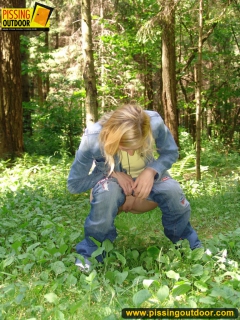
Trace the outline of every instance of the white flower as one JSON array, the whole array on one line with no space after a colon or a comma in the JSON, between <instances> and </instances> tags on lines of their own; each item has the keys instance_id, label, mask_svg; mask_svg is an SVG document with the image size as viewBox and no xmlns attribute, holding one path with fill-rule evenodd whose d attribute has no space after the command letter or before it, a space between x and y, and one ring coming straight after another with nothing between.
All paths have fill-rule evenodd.
<instances>
[{"instance_id":1,"label":"white flower","mask_svg":"<svg viewBox=\"0 0 240 320\"><path fill-rule=\"evenodd\" d=\"M211 256L212 254L212 252L208 249L204 252L208 255Z\"/></svg>"}]
</instances>

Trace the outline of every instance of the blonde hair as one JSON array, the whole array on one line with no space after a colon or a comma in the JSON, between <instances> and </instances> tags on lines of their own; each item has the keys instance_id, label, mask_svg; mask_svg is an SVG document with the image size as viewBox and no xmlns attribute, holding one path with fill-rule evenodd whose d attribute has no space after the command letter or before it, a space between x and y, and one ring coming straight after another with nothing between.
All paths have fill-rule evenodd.
<instances>
[{"instance_id":1,"label":"blonde hair","mask_svg":"<svg viewBox=\"0 0 240 320\"><path fill-rule=\"evenodd\" d=\"M138 106L132 105L125 105L103 116L99 121L102 126L102 129L99 136L99 141L104 153L106 159L106 163L110 166L110 170L109 175L113 172L114 166L114 155L119 154L119 146L135 150L142 156L146 159L152 157L153 151L153 140L151 128L150 123L150 118L142 108Z\"/></svg>"}]
</instances>

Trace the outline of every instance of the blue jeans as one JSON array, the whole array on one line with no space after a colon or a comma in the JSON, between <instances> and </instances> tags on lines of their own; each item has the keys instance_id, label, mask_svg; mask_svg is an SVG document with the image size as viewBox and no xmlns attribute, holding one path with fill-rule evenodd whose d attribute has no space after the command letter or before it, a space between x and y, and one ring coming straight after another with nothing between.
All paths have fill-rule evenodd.
<instances>
[{"instance_id":1,"label":"blue jeans","mask_svg":"<svg viewBox=\"0 0 240 320\"><path fill-rule=\"evenodd\" d=\"M96 244L89 238L92 237L101 243L105 240L108 239L113 242L117 236L114 220L118 213L118 209L125 201L125 196L122 189L115 178L110 178L99 181L94 187L92 191L93 198L91 202L91 209L84 226L85 234L85 239L79 243L76 248L77 252L78 253L85 257L89 257L97 248ZM190 205L184 195L179 183L170 177L168 173L166 173L159 181L155 181L149 196L148 199L157 203L162 212L162 222L165 235L174 243L182 239L188 239L191 249L201 247L201 243L195 231L189 222L191 210ZM102 261L102 257L99 256L97 260Z\"/></svg>"}]
</instances>

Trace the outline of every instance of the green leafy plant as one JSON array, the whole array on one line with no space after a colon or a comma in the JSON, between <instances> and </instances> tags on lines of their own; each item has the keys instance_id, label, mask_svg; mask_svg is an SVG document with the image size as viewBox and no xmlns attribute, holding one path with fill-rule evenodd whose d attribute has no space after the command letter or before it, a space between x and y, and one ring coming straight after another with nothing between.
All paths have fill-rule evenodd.
<instances>
[{"instance_id":1,"label":"green leafy plant","mask_svg":"<svg viewBox=\"0 0 240 320\"><path fill-rule=\"evenodd\" d=\"M27 152L45 155L53 155L54 153L67 152L74 155L79 143L79 137L83 133L85 111L83 102L85 93L81 90L77 90L69 93L69 86L74 85L65 79L64 81L65 85L65 90L62 82L62 90L48 95L47 101L41 106L35 105L35 112L32 116L33 126L33 136L25 135L25 148Z\"/></svg>"},{"instance_id":2,"label":"green leafy plant","mask_svg":"<svg viewBox=\"0 0 240 320\"><path fill-rule=\"evenodd\" d=\"M160 220L162 215L158 209L142 215L123 213L117 216L115 223L118 230L118 237L113 245L108 239L101 244L97 242L98 248L92 257L93 269L89 275L81 274L74 264L76 256L75 246L83 237L83 225L89 210L89 193L74 195L69 194L66 188L66 180L72 160L66 153L61 157L57 156L43 157L25 155L13 163L6 161L0 161L1 176L0 181L0 225L1 229L0 240L0 318L4 320L15 319L87 319L112 320L121 319L122 308L151 307L175 308L184 307L196 308L229 307L239 308L240 290L240 234L238 213L239 211L239 175L235 154L229 154L223 167L223 177L219 171L217 178L213 179L216 170L210 161L219 155L213 152L206 163L209 167L202 180L197 182L189 176L188 160L183 158L172 171L178 173L177 168L181 168L181 175L177 175L191 203L192 209L191 221L203 242L204 249L191 250L186 239L174 246L164 235ZM95 257L104 252L104 264L97 264ZM184 180L187 171L188 180Z\"/></svg>"}]
</instances>

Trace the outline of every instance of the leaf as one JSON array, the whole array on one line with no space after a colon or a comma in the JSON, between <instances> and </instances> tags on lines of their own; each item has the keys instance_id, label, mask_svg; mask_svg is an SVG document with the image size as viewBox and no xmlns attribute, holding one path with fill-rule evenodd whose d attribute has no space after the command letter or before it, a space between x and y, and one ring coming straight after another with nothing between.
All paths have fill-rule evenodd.
<instances>
[{"instance_id":1,"label":"leaf","mask_svg":"<svg viewBox=\"0 0 240 320\"><path fill-rule=\"evenodd\" d=\"M203 297L199 299L199 302L203 303L207 305L215 305L216 303L216 301L210 297Z\"/></svg>"},{"instance_id":2,"label":"leaf","mask_svg":"<svg viewBox=\"0 0 240 320\"><path fill-rule=\"evenodd\" d=\"M99 247L92 253L91 257L94 258L95 258L103 253L104 249L103 247Z\"/></svg>"},{"instance_id":3,"label":"leaf","mask_svg":"<svg viewBox=\"0 0 240 320\"><path fill-rule=\"evenodd\" d=\"M70 310L70 314L74 314L77 310L81 308L83 303L86 301L83 300L81 300L77 302L72 304L72 305L69 306Z\"/></svg>"},{"instance_id":4,"label":"leaf","mask_svg":"<svg viewBox=\"0 0 240 320\"><path fill-rule=\"evenodd\" d=\"M141 290L135 294L134 294L133 298L133 302L135 306L140 306L143 302L147 300L151 297L151 293L146 289L142 289L144 290Z\"/></svg>"},{"instance_id":5,"label":"leaf","mask_svg":"<svg viewBox=\"0 0 240 320\"><path fill-rule=\"evenodd\" d=\"M95 238L91 237L88 237L98 246L96 247L101 247L101 242L97 241Z\"/></svg>"},{"instance_id":6,"label":"leaf","mask_svg":"<svg viewBox=\"0 0 240 320\"><path fill-rule=\"evenodd\" d=\"M108 316L103 318L103 320L117 320L116 316L113 314L112 314Z\"/></svg>"},{"instance_id":7,"label":"leaf","mask_svg":"<svg viewBox=\"0 0 240 320\"><path fill-rule=\"evenodd\" d=\"M192 275L197 276L199 276L203 274L203 266L199 264L196 264L192 266L191 270L190 270Z\"/></svg>"},{"instance_id":8,"label":"leaf","mask_svg":"<svg viewBox=\"0 0 240 320\"><path fill-rule=\"evenodd\" d=\"M109 281L113 284L115 279L115 275L113 271L107 271L105 275L106 279L111 280Z\"/></svg>"},{"instance_id":9,"label":"leaf","mask_svg":"<svg viewBox=\"0 0 240 320\"><path fill-rule=\"evenodd\" d=\"M198 281L194 282L194 285L202 292L206 292L208 289L208 287L206 283L200 280L201 281Z\"/></svg>"},{"instance_id":10,"label":"leaf","mask_svg":"<svg viewBox=\"0 0 240 320\"><path fill-rule=\"evenodd\" d=\"M75 232L72 232L69 236L69 238L70 242L74 242L79 236L79 234L80 236L79 231Z\"/></svg>"},{"instance_id":11,"label":"leaf","mask_svg":"<svg viewBox=\"0 0 240 320\"><path fill-rule=\"evenodd\" d=\"M56 304L58 300L58 296L54 293L53 292L46 294L45 293L44 297L47 301L47 302L51 303Z\"/></svg>"},{"instance_id":12,"label":"leaf","mask_svg":"<svg viewBox=\"0 0 240 320\"><path fill-rule=\"evenodd\" d=\"M113 248L113 246L112 242L108 239L104 240L104 241L102 245L104 249L106 252L110 252Z\"/></svg>"},{"instance_id":13,"label":"leaf","mask_svg":"<svg viewBox=\"0 0 240 320\"><path fill-rule=\"evenodd\" d=\"M95 278L97 274L96 270L94 270L89 274L90 275L86 277L86 281L89 283L92 283Z\"/></svg>"},{"instance_id":14,"label":"leaf","mask_svg":"<svg viewBox=\"0 0 240 320\"><path fill-rule=\"evenodd\" d=\"M26 252L30 252L31 251L42 243L38 242L36 243L35 243L31 245L27 248Z\"/></svg>"},{"instance_id":15,"label":"leaf","mask_svg":"<svg viewBox=\"0 0 240 320\"><path fill-rule=\"evenodd\" d=\"M145 275L147 273L145 269L141 266L137 267L136 267L130 270L131 273L135 273L141 275Z\"/></svg>"},{"instance_id":16,"label":"leaf","mask_svg":"<svg viewBox=\"0 0 240 320\"><path fill-rule=\"evenodd\" d=\"M188 300L188 307L193 308L197 308L198 306L196 302L196 301L189 299Z\"/></svg>"},{"instance_id":17,"label":"leaf","mask_svg":"<svg viewBox=\"0 0 240 320\"><path fill-rule=\"evenodd\" d=\"M15 259L14 256L11 256L9 257L3 261L3 270L5 268L13 263Z\"/></svg>"},{"instance_id":18,"label":"leaf","mask_svg":"<svg viewBox=\"0 0 240 320\"><path fill-rule=\"evenodd\" d=\"M92 15L91 18L92 16L92 20L96 20L100 19L100 16L96 15Z\"/></svg>"},{"instance_id":19,"label":"leaf","mask_svg":"<svg viewBox=\"0 0 240 320\"><path fill-rule=\"evenodd\" d=\"M150 256L155 260L158 258L160 250L158 250L160 249L154 246L150 247L147 249L147 251L148 255Z\"/></svg>"},{"instance_id":20,"label":"leaf","mask_svg":"<svg viewBox=\"0 0 240 320\"><path fill-rule=\"evenodd\" d=\"M59 249L58 249L61 254L63 254L67 251L68 247L66 244L64 244L60 246Z\"/></svg>"},{"instance_id":21,"label":"leaf","mask_svg":"<svg viewBox=\"0 0 240 320\"><path fill-rule=\"evenodd\" d=\"M168 286L165 285L163 286L158 290L157 295L158 299L162 302L169 296L169 290Z\"/></svg>"},{"instance_id":22,"label":"leaf","mask_svg":"<svg viewBox=\"0 0 240 320\"><path fill-rule=\"evenodd\" d=\"M174 271L172 270L166 272L167 277L171 279L175 279L177 282L180 277L180 275Z\"/></svg>"},{"instance_id":23,"label":"leaf","mask_svg":"<svg viewBox=\"0 0 240 320\"><path fill-rule=\"evenodd\" d=\"M193 250L192 253L191 258L192 256L192 260L196 261L201 259L204 253L204 249L202 248L197 248Z\"/></svg>"},{"instance_id":24,"label":"leaf","mask_svg":"<svg viewBox=\"0 0 240 320\"><path fill-rule=\"evenodd\" d=\"M40 275L40 279L45 282L48 282L49 278L49 270L44 270L46 271L42 271Z\"/></svg>"},{"instance_id":25,"label":"leaf","mask_svg":"<svg viewBox=\"0 0 240 320\"><path fill-rule=\"evenodd\" d=\"M62 261L58 261L56 262L55 262L51 264L51 269L56 273L54 274L58 275L66 271L66 268L63 262Z\"/></svg>"},{"instance_id":26,"label":"leaf","mask_svg":"<svg viewBox=\"0 0 240 320\"><path fill-rule=\"evenodd\" d=\"M15 299L16 304L21 304L23 299L25 298L25 294L19 294Z\"/></svg>"},{"instance_id":27,"label":"leaf","mask_svg":"<svg viewBox=\"0 0 240 320\"><path fill-rule=\"evenodd\" d=\"M29 263L25 265L23 269L24 273L29 273L29 272L33 266L35 264L33 263Z\"/></svg>"},{"instance_id":28,"label":"leaf","mask_svg":"<svg viewBox=\"0 0 240 320\"><path fill-rule=\"evenodd\" d=\"M126 265L126 260L124 256L123 256L118 252L116 251L115 253L118 259L119 261L120 259L120 261L124 267L125 263Z\"/></svg>"},{"instance_id":29,"label":"leaf","mask_svg":"<svg viewBox=\"0 0 240 320\"><path fill-rule=\"evenodd\" d=\"M62 313L59 309L55 309L55 313L54 311L55 315L54 314L55 317L53 318L60 320L65 320L65 315L64 317L63 311Z\"/></svg>"},{"instance_id":30,"label":"leaf","mask_svg":"<svg viewBox=\"0 0 240 320\"><path fill-rule=\"evenodd\" d=\"M175 297L178 296L182 295L186 293L191 289L191 285L190 285L186 283L185 284L181 284L181 285L173 289L172 295Z\"/></svg>"},{"instance_id":31,"label":"leaf","mask_svg":"<svg viewBox=\"0 0 240 320\"><path fill-rule=\"evenodd\" d=\"M213 297L223 297L224 290L221 289L223 288L215 287L211 292L209 295Z\"/></svg>"},{"instance_id":32,"label":"leaf","mask_svg":"<svg viewBox=\"0 0 240 320\"><path fill-rule=\"evenodd\" d=\"M115 283L119 284L120 285L122 284L127 277L128 276L128 272L126 271L122 272L122 273L116 270L115 272L116 276L115 279Z\"/></svg>"},{"instance_id":33,"label":"leaf","mask_svg":"<svg viewBox=\"0 0 240 320\"><path fill-rule=\"evenodd\" d=\"M17 241L12 244L12 248L17 252L20 247L21 249L22 243L23 242Z\"/></svg>"},{"instance_id":34,"label":"leaf","mask_svg":"<svg viewBox=\"0 0 240 320\"><path fill-rule=\"evenodd\" d=\"M144 279L143 281L143 285L145 289L149 288L150 286L155 280L151 279Z\"/></svg>"},{"instance_id":35,"label":"leaf","mask_svg":"<svg viewBox=\"0 0 240 320\"><path fill-rule=\"evenodd\" d=\"M132 256L135 261L137 261L139 257L139 252L137 250L134 250L130 253L132 253Z\"/></svg>"},{"instance_id":36,"label":"leaf","mask_svg":"<svg viewBox=\"0 0 240 320\"><path fill-rule=\"evenodd\" d=\"M0 258L4 258L7 250L5 249L7 248L0 247Z\"/></svg>"},{"instance_id":37,"label":"leaf","mask_svg":"<svg viewBox=\"0 0 240 320\"><path fill-rule=\"evenodd\" d=\"M134 278L132 282L133 287L138 287L139 286L139 282L140 284L144 279L146 277L142 276L138 276Z\"/></svg>"},{"instance_id":38,"label":"leaf","mask_svg":"<svg viewBox=\"0 0 240 320\"><path fill-rule=\"evenodd\" d=\"M77 278L71 274L69 275L68 276L66 282L67 285L70 286L76 285L77 281Z\"/></svg>"},{"instance_id":39,"label":"leaf","mask_svg":"<svg viewBox=\"0 0 240 320\"><path fill-rule=\"evenodd\" d=\"M170 263L170 259L169 259L168 255L160 255L157 260L157 261L162 263L169 264Z\"/></svg>"}]
</instances>

